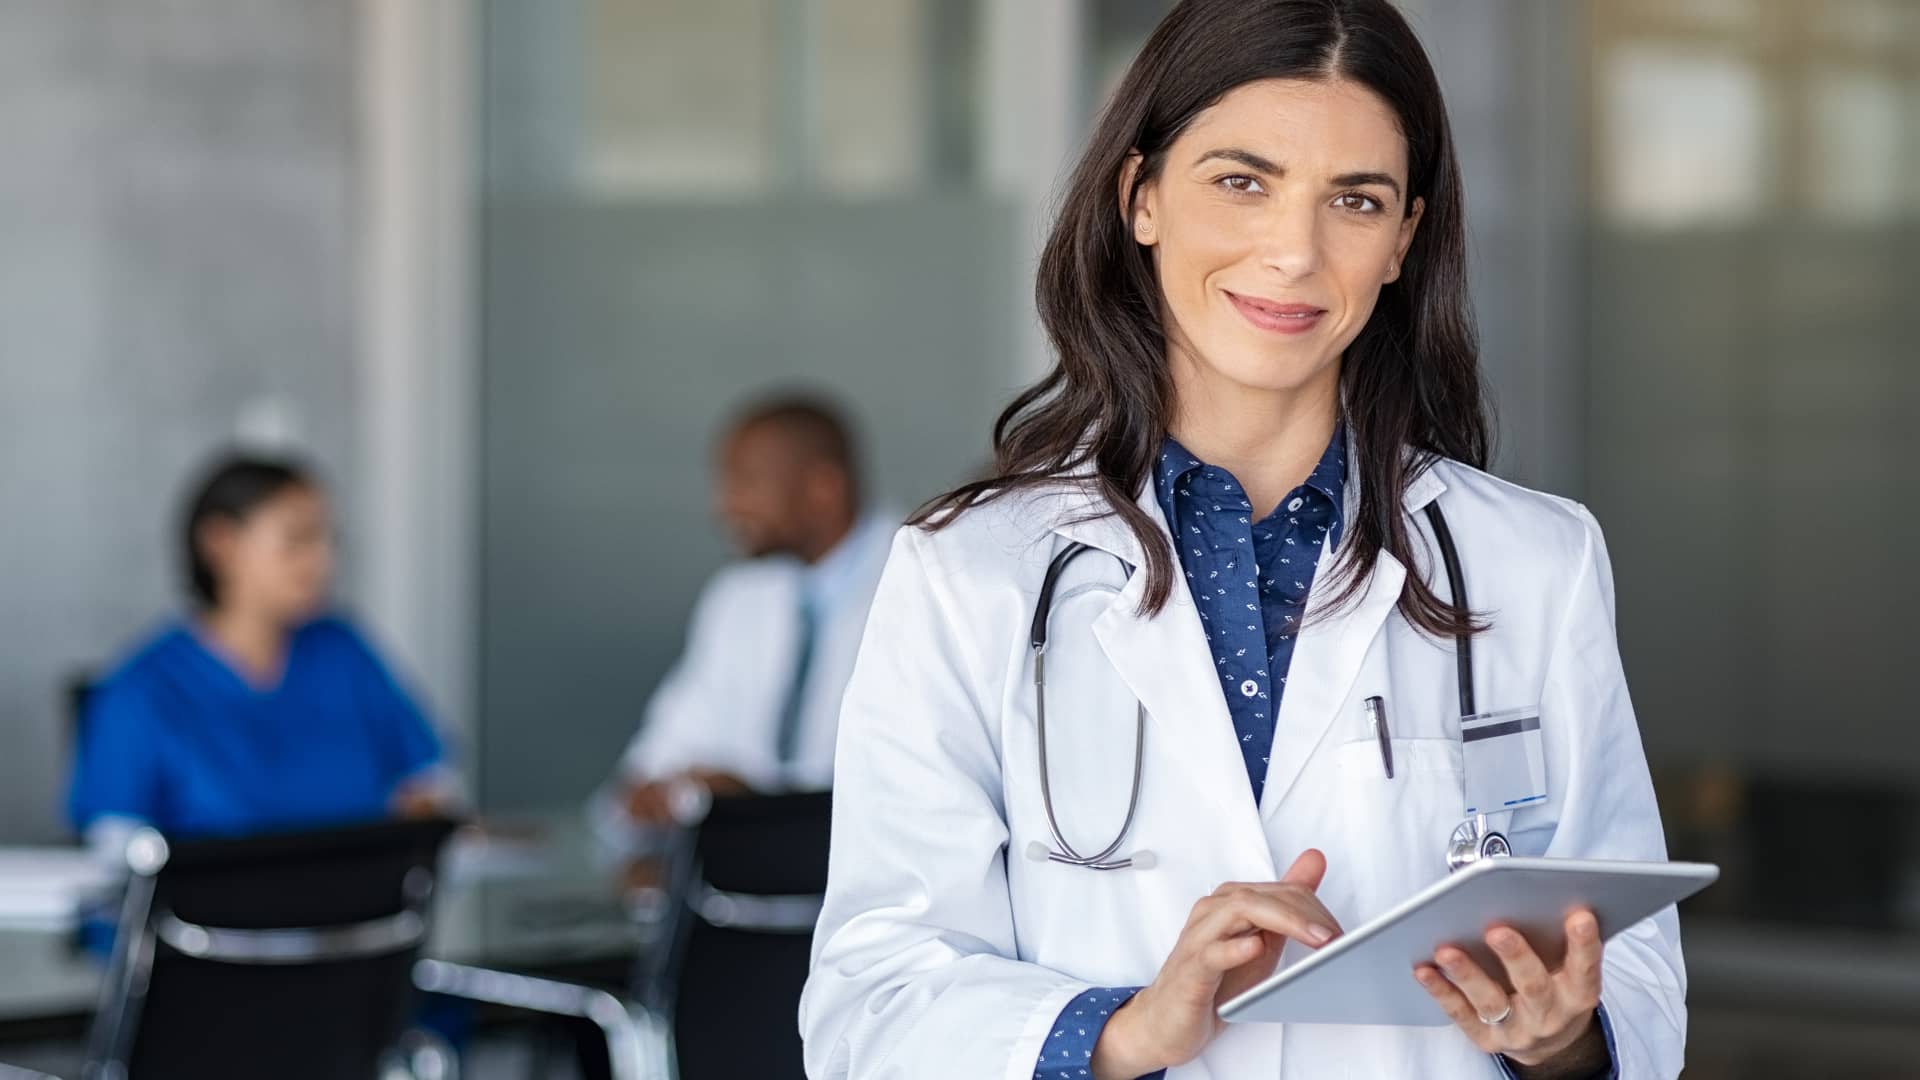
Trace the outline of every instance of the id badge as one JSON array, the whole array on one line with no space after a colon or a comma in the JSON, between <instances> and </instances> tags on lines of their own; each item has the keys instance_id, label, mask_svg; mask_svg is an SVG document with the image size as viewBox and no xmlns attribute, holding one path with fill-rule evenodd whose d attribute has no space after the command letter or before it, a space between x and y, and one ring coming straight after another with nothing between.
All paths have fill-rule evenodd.
<instances>
[{"instance_id":1,"label":"id badge","mask_svg":"<svg viewBox=\"0 0 1920 1080\"><path fill-rule=\"evenodd\" d=\"M1531 707L1462 717L1461 731L1465 785L1466 814L1473 815L1512 810L1546 800L1547 794L1539 708Z\"/></svg>"}]
</instances>

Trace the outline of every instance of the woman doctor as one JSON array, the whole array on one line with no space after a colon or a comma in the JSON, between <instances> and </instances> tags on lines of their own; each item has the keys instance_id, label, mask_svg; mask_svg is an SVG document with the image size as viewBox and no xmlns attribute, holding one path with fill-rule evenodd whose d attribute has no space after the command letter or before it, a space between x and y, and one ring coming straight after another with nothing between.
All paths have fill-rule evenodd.
<instances>
[{"instance_id":1,"label":"woman doctor","mask_svg":"<svg viewBox=\"0 0 1920 1080\"><path fill-rule=\"evenodd\" d=\"M1441 95L1420 44L1387 0L1184 0L1155 32L1108 106L1074 175L1039 268L1038 305L1059 360L995 425L995 474L934 501L896 537L841 717L830 881L800 1015L810 1077L1256 1077L1674 1077L1683 1063L1684 977L1672 909L1602 944L1590 913L1569 916L1565 959L1549 965L1511 928L1486 935L1505 971L1486 971L1451 947L1409 971L1453 1020L1450 1028L1221 1024L1217 1004L1445 875L1448 838L1462 818L1463 756L1455 634L1471 633L1480 708L1538 713L1547 798L1492 818L1516 854L1664 860L1660 823L1613 636L1611 574L1600 531L1583 506L1492 478L1465 272L1461 185ZM1090 548L1059 574L1046 630L1044 762L1030 633L1048 564L1074 543ZM1105 871L1046 857L1049 851L1101 852L1127 819L1138 704L1144 715L1137 811ZM1427 508L1440 506L1457 545L1471 611L1455 610ZM1367 719L1374 696L1388 715L1393 772Z\"/></svg>"}]
</instances>

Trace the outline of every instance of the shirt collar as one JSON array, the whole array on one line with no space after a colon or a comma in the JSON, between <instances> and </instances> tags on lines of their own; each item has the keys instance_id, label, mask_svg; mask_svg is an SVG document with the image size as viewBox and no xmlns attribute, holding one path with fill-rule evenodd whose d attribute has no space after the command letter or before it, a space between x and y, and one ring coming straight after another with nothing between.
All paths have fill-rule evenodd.
<instances>
[{"instance_id":1,"label":"shirt collar","mask_svg":"<svg viewBox=\"0 0 1920 1080\"><path fill-rule=\"evenodd\" d=\"M853 579L861 569L869 541L884 525L878 515L865 515L858 519L846 535L817 562L803 566L801 577L802 601L817 613L827 613L850 592Z\"/></svg>"},{"instance_id":2,"label":"shirt collar","mask_svg":"<svg viewBox=\"0 0 1920 1080\"><path fill-rule=\"evenodd\" d=\"M1337 423L1330 441L1321 458L1308 478L1306 484L1326 497L1337 510L1342 507L1347 474L1347 443L1345 426L1343 420Z\"/></svg>"},{"instance_id":3,"label":"shirt collar","mask_svg":"<svg viewBox=\"0 0 1920 1080\"><path fill-rule=\"evenodd\" d=\"M1155 494L1169 525L1177 520L1174 498L1181 481L1191 473L1210 467L1187 450L1170 434L1164 437L1154 474ZM1343 506L1347 471L1347 441L1344 420L1337 422L1331 438L1320 459L1306 480L1306 486L1323 495L1337 511Z\"/></svg>"}]
</instances>

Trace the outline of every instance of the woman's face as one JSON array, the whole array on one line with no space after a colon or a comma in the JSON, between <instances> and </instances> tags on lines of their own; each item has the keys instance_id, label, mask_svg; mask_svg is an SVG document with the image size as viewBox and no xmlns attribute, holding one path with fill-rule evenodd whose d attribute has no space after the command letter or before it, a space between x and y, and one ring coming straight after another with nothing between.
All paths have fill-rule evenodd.
<instances>
[{"instance_id":1,"label":"woman's face","mask_svg":"<svg viewBox=\"0 0 1920 1080\"><path fill-rule=\"evenodd\" d=\"M1170 364L1206 379L1263 391L1288 391L1337 382L1339 359L1367 322L1383 285L1396 279L1424 207L1420 199L1407 203L1407 148L1392 110L1371 91L1351 81L1274 80L1239 85L1198 116L1168 149L1160 174L1142 186L1132 209L1133 238L1152 249L1162 295ZM1123 205L1139 161L1136 157L1121 177Z\"/></svg>"},{"instance_id":2,"label":"woman's face","mask_svg":"<svg viewBox=\"0 0 1920 1080\"><path fill-rule=\"evenodd\" d=\"M239 607L290 625L317 614L328 601L334 557L330 518L324 496L312 487L301 485L284 489L257 506L242 519L210 521L202 535L202 548L216 576L221 608Z\"/></svg>"}]
</instances>

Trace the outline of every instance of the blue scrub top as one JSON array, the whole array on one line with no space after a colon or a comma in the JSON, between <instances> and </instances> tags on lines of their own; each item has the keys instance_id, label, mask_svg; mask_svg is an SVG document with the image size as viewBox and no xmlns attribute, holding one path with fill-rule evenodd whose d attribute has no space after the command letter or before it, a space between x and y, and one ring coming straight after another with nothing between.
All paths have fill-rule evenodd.
<instances>
[{"instance_id":1,"label":"blue scrub top","mask_svg":"<svg viewBox=\"0 0 1920 1080\"><path fill-rule=\"evenodd\" d=\"M330 616L307 624L292 635L281 684L264 690L249 683L185 622L176 622L153 637L92 691L84 715L69 798L70 817L80 831L108 815L137 819L174 836L229 835L377 819L388 815L390 798L401 783L442 760L442 746L426 719L354 629L345 620Z\"/></svg>"}]
</instances>

